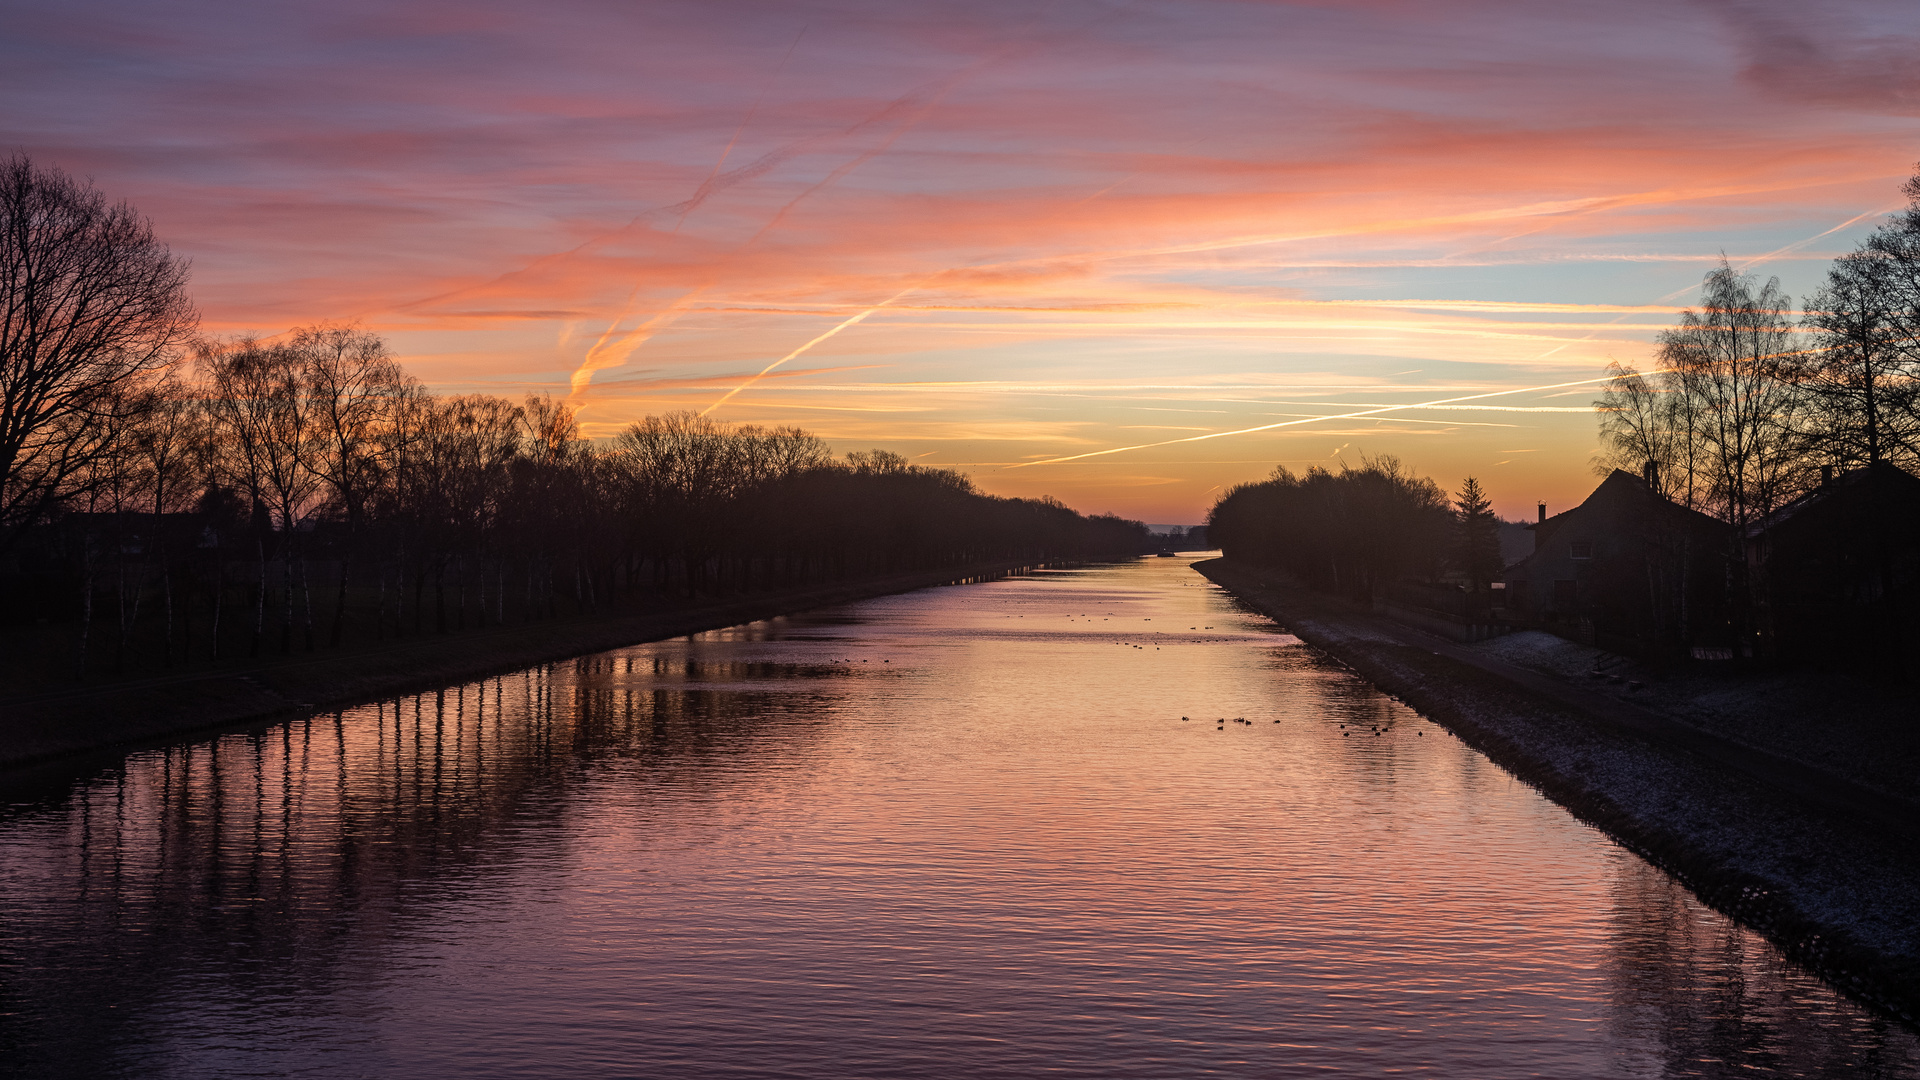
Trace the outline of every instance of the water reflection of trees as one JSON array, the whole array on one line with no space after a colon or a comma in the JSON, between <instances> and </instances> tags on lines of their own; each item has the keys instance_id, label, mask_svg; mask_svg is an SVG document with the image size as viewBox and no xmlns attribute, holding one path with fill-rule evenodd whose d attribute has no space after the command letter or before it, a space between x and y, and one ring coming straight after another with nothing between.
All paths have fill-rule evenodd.
<instances>
[{"instance_id":1,"label":"water reflection of trees","mask_svg":"<svg viewBox=\"0 0 1920 1080\"><path fill-rule=\"evenodd\" d=\"M36 1075L116 1075L165 1043L173 1001L244 1003L348 997L392 958L390 938L423 896L437 904L492 888L501 877L565 860L573 841L567 822L581 799L604 796L607 777L618 776L626 799L668 798L699 813L700 804L754 797L752 777L768 772L760 759L776 754L785 769L806 762L827 712L841 695L819 666L762 662L713 664L690 656L639 652L598 656L509 676L131 757L117 770L72 783L66 796L10 813L0 836L0 881L10 898L6 942L0 946L0 1047L23 1072ZM743 693L704 688L768 679L767 689Z\"/></svg>"},{"instance_id":2,"label":"water reflection of trees","mask_svg":"<svg viewBox=\"0 0 1920 1080\"><path fill-rule=\"evenodd\" d=\"M1620 852L1612 876L1608 971L1611 1025L1632 1044L1653 1049L1658 1061L1645 1064L1665 1076L1776 1075L1875 1077L1901 1075L1920 1050L1920 1039L1896 1024L1848 1005L1763 939L1702 905L1682 884L1636 857Z\"/></svg>"}]
</instances>

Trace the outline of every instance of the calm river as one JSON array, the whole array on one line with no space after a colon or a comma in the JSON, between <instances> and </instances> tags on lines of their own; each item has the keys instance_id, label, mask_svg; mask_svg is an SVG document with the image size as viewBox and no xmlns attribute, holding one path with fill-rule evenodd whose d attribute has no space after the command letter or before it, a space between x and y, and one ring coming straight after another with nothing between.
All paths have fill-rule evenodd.
<instances>
[{"instance_id":1,"label":"calm river","mask_svg":"<svg viewBox=\"0 0 1920 1080\"><path fill-rule=\"evenodd\" d=\"M1178 558L942 588L624 650L347 712L136 754L106 771L9 793L0 816L0 1072L27 1077L1269 1077L1422 1073L1441 1077L1920 1076L1916 1038L1863 1012L1443 731L1235 604Z\"/></svg>"}]
</instances>

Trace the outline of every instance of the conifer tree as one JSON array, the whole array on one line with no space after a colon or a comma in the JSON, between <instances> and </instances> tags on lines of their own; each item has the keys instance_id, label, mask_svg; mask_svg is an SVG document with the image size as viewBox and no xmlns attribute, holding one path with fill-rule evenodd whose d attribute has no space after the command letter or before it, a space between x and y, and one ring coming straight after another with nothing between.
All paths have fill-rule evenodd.
<instances>
[{"instance_id":1,"label":"conifer tree","mask_svg":"<svg viewBox=\"0 0 1920 1080\"><path fill-rule=\"evenodd\" d=\"M1492 511L1490 502L1475 477L1467 477L1458 493L1453 507L1456 527L1456 565L1468 578L1470 590L1477 593L1487 591L1492 580L1499 576L1503 567L1498 538L1498 520Z\"/></svg>"}]
</instances>

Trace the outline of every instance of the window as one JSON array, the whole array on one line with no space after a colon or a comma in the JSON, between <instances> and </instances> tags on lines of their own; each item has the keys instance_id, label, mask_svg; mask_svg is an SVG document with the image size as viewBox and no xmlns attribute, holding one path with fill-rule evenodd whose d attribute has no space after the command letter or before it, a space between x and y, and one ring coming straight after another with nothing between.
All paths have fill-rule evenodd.
<instances>
[{"instance_id":1,"label":"window","mask_svg":"<svg viewBox=\"0 0 1920 1080\"><path fill-rule=\"evenodd\" d=\"M1589 540L1570 541L1570 558L1574 560L1589 560L1593 558L1593 543Z\"/></svg>"}]
</instances>

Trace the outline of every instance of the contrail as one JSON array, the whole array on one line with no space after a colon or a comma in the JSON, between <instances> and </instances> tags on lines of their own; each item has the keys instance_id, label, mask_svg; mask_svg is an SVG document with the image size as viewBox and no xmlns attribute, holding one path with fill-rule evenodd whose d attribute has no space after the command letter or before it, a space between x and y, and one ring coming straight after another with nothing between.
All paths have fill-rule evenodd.
<instances>
[{"instance_id":1,"label":"contrail","mask_svg":"<svg viewBox=\"0 0 1920 1080\"><path fill-rule=\"evenodd\" d=\"M775 369L783 364L808 352L811 348L845 330L892 303L913 290L909 288L847 319L771 363L738 386L732 389L701 412L700 416L706 416L737 394L749 388Z\"/></svg>"},{"instance_id":2,"label":"contrail","mask_svg":"<svg viewBox=\"0 0 1920 1080\"><path fill-rule=\"evenodd\" d=\"M1534 392L1605 382L1608 376L1540 386L1513 389L1418 403L1384 406L1355 412L1314 417L1144 444L1135 445L1006 466L1007 469L1068 462L1133 450L1215 439L1332 420L1354 419L1413 408L1426 408L1505 395Z\"/></svg>"},{"instance_id":3,"label":"contrail","mask_svg":"<svg viewBox=\"0 0 1920 1080\"><path fill-rule=\"evenodd\" d=\"M619 325L632 313L643 284L638 281L624 302L620 314L614 318L586 353L570 380L570 397L577 397L586 389L596 371L618 365L663 325L668 324L705 292L708 284L693 290L633 330L625 334L609 349L608 344ZM670 235L678 233L689 215L721 187L722 171L733 150L783 73L807 30L804 25L732 135L709 174L692 195L677 207L679 212ZM764 157L749 168L765 163L763 171L778 163Z\"/></svg>"},{"instance_id":4,"label":"contrail","mask_svg":"<svg viewBox=\"0 0 1920 1080\"><path fill-rule=\"evenodd\" d=\"M1743 271L1752 266L1769 261L1846 228L1872 216L1888 213L1901 208L1905 203L1895 203L1884 207L1867 211L1822 232L1784 246L1773 251L1747 260L1734 268L1738 271Z\"/></svg>"},{"instance_id":5,"label":"contrail","mask_svg":"<svg viewBox=\"0 0 1920 1080\"><path fill-rule=\"evenodd\" d=\"M578 396L588 387L597 371L618 366L639 346L664 327L703 295L708 286L704 285L685 295L631 331L624 334L609 347L608 342L627 312L614 320L585 354L580 365L571 375L569 397Z\"/></svg>"},{"instance_id":6,"label":"contrail","mask_svg":"<svg viewBox=\"0 0 1920 1080\"><path fill-rule=\"evenodd\" d=\"M1009 469L1067 462L1134 450L1252 433L1331 420L1352 419L1415 408L1425 408L1512 394L1535 392L1605 382L1607 376L1552 385L1515 389L1421 403L1378 407L1350 413L1328 415L1159 442L1129 446L1005 466ZM1742 263L1740 270L1772 259L1839 231L1875 215L1898 209L1898 205L1888 208L1878 208L1861 213L1833 227ZM1564 343L1534 359L1543 359L1565 349L1576 341L1589 339L1599 332L1597 328L1577 340ZM1690 285L1660 297L1660 303L1674 299L1699 286ZM1609 325L1624 320L1629 312L1617 316Z\"/></svg>"},{"instance_id":7,"label":"contrail","mask_svg":"<svg viewBox=\"0 0 1920 1080\"><path fill-rule=\"evenodd\" d=\"M930 84L932 100L920 101L928 96L926 86L910 92L848 130L846 134L851 135L882 120L918 106L876 147L860 154L790 200L752 236L735 250L734 257L751 248L782 224L791 211L811 196L835 184L856 168L888 150L898 138L918 124L969 71L963 71L943 81ZM611 359L601 359L603 348L617 326L631 311L641 285L637 284L620 316L614 320L591 349L573 377L573 393L577 395L591 380L592 372L620 363L657 330L662 319L672 320L717 283L717 271L705 283L616 343L618 354ZM803 353L817 343L896 299L909 289L801 347L798 351L770 366L702 412L703 416L786 360ZM692 199L687 200L682 216L704 201L714 180L711 176Z\"/></svg>"},{"instance_id":8,"label":"contrail","mask_svg":"<svg viewBox=\"0 0 1920 1080\"><path fill-rule=\"evenodd\" d=\"M748 164L724 172L716 170L686 199L673 204L645 209L620 226L578 243L570 249L537 258L523 266L490 279L398 305L395 310L408 310L500 285L538 270L579 256L608 243L648 221L673 215L682 220L718 192L761 176L797 156L814 151L817 147L857 134L892 117L922 95L922 86L841 131L803 137L773 149ZM720 159L723 166L734 145L731 141ZM800 40L798 36L786 55L789 59Z\"/></svg>"},{"instance_id":9,"label":"contrail","mask_svg":"<svg viewBox=\"0 0 1920 1080\"><path fill-rule=\"evenodd\" d=\"M769 93L780 78L808 28L803 25L781 62L769 78L751 107L738 126L709 175L696 190L693 196L683 203L672 233L677 234L689 214L696 209L714 192L716 182L720 177L721 171L742 134L754 119Z\"/></svg>"}]
</instances>

